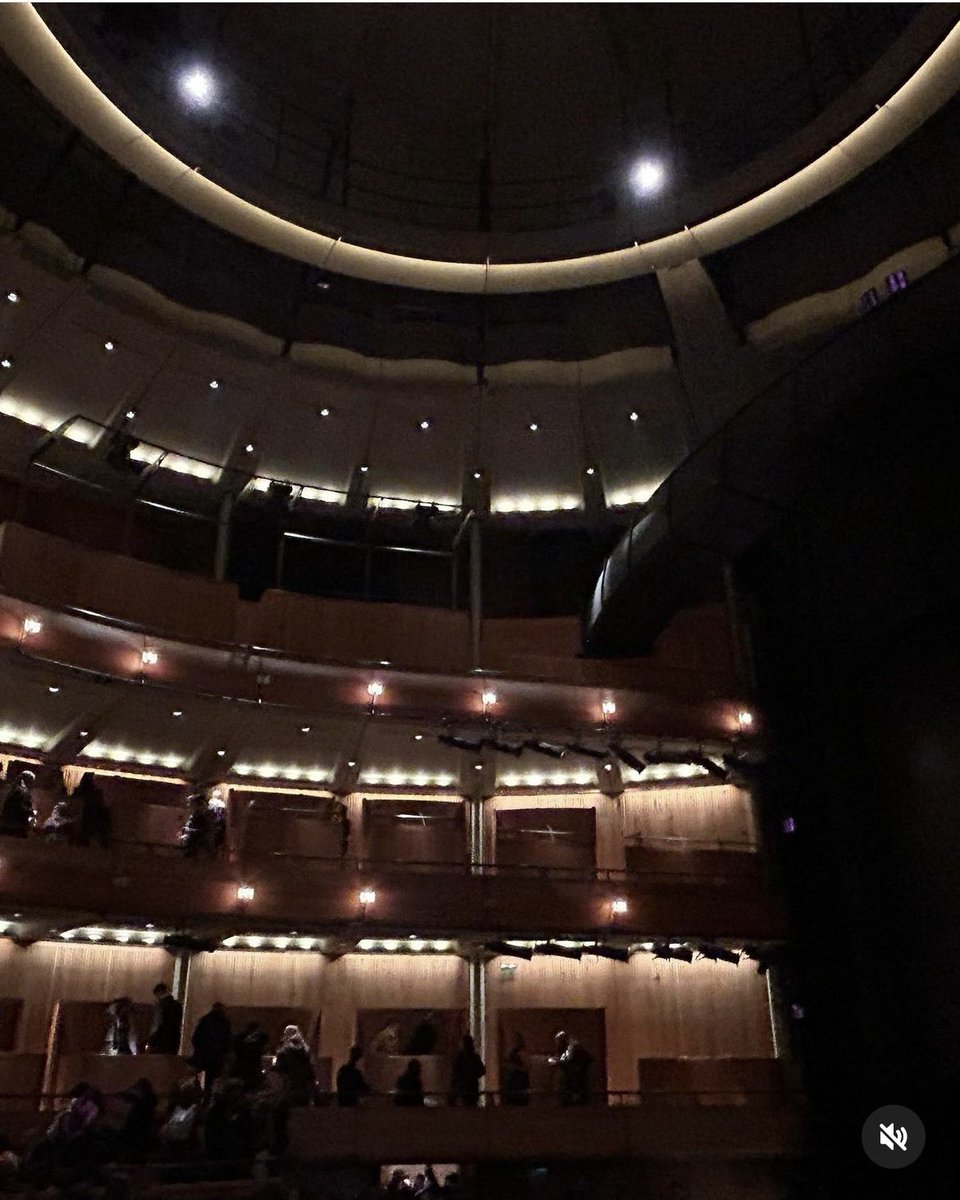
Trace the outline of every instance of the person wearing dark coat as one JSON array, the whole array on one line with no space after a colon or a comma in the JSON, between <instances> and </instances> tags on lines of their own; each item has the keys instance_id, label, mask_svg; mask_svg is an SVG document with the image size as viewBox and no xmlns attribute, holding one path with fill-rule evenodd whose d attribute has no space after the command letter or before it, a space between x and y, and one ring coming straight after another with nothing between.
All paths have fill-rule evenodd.
<instances>
[{"instance_id":1,"label":"person wearing dark coat","mask_svg":"<svg viewBox=\"0 0 960 1200\"><path fill-rule=\"evenodd\" d=\"M166 985L160 981L153 990L155 1000L153 1021L147 1044L147 1052L159 1054L175 1054L179 1053L183 1015L183 1006L170 992Z\"/></svg>"},{"instance_id":2,"label":"person wearing dark coat","mask_svg":"<svg viewBox=\"0 0 960 1200\"><path fill-rule=\"evenodd\" d=\"M263 1056L269 1036L261 1027L259 1022L255 1020L248 1023L246 1027L233 1040L234 1064L232 1072L243 1084L246 1091L258 1091L263 1083Z\"/></svg>"},{"instance_id":3,"label":"person wearing dark coat","mask_svg":"<svg viewBox=\"0 0 960 1200\"><path fill-rule=\"evenodd\" d=\"M371 1090L369 1085L358 1065L363 1053L362 1046L353 1046L350 1051L348 1062L339 1068L336 1079L337 1103L339 1107L355 1107L360 1106L363 1097L369 1095Z\"/></svg>"},{"instance_id":4,"label":"person wearing dark coat","mask_svg":"<svg viewBox=\"0 0 960 1200\"><path fill-rule=\"evenodd\" d=\"M78 843L82 845L96 844L103 848L108 848L112 834L112 814L104 799L103 792L96 783L93 772L85 772L74 792L74 796L79 798L81 810L78 839Z\"/></svg>"},{"instance_id":5,"label":"person wearing dark coat","mask_svg":"<svg viewBox=\"0 0 960 1200\"><path fill-rule=\"evenodd\" d=\"M82 802L74 795L63 794L54 806L50 815L43 824L41 831L47 841L52 843L73 845L79 842L82 813Z\"/></svg>"},{"instance_id":6,"label":"person wearing dark coat","mask_svg":"<svg viewBox=\"0 0 960 1200\"><path fill-rule=\"evenodd\" d=\"M476 1051L473 1038L468 1034L462 1038L462 1047L454 1058L452 1070L452 1080L449 1099L451 1105L459 1105L474 1107L478 1106L480 1093L480 1081L485 1074L485 1066L482 1059Z\"/></svg>"},{"instance_id":7,"label":"person wearing dark coat","mask_svg":"<svg viewBox=\"0 0 960 1200\"><path fill-rule=\"evenodd\" d=\"M185 857L213 856L217 848L218 823L209 805L206 795L198 792L190 797L190 813L178 836Z\"/></svg>"},{"instance_id":8,"label":"person wearing dark coat","mask_svg":"<svg viewBox=\"0 0 960 1200\"><path fill-rule=\"evenodd\" d=\"M193 1052L190 1062L204 1077L203 1083L205 1096L209 1096L214 1082L221 1074L231 1048L232 1038L231 1025L224 1006L221 1002L215 1002L211 1007L210 1011L200 1018L192 1034L192 1044Z\"/></svg>"},{"instance_id":9,"label":"person wearing dark coat","mask_svg":"<svg viewBox=\"0 0 960 1200\"><path fill-rule=\"evenodd\" d=\"M424 1093L420 1060L414 1058L410 1060L406 1069L396 1081L394 1100L395 1106L404 1107L415 1107L424 1105Z\"/></svg>"},{"instance_id":10,"label":"person wearing dark coat","mask_svg":"<svg viewBox=\"0 0 960 1200\"><path fill-rule=\"evenodd\" d=\"M310 1104L313 1098L315 1075L308 1046L297 1025L289 1025L284 1029L281 1041L274 1056L273 1069L282 1077L284 1084L284 1100L288 1105L297 1107Z\"/></svg>"},{"instance_id":11,"label":"person wearing dark coat","mask_svg":"<svg viewBox=\"0 0 960 1200\"><path fill-rule=\"evenodd\" d=\"M36 816L31 794L36 778L32 771L23 770L8 790L0 809L0 835L22 838L26 838L31 827L35 824Z\"/></svg>"},{"instance_id":12,"label":"person wearing dark coat","mask_svg":"<svg viewBox=\"0 0 960 1200\"><path fill-rule=\"evenodd\" d=\"M524 1055L525 1043L521 1034L517 1033L512 1047L505 1059L502 1077L502 1088L501 1097L503 1105L518 1106L528 1106L530 1101L530 1072Z\"/></svg>"}]
</instances>

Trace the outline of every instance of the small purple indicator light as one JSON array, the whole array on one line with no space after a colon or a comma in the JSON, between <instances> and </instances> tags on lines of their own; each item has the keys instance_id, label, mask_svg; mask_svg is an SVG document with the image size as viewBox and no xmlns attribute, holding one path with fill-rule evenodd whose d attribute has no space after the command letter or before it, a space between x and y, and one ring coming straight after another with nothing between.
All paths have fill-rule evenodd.
<instances>
[{"instance_id":1,"label":"small purple indicator light","mask_svg":"<svg viewBox=\"0 0 960 1200\"><path fill-rule=\"evenodd\" d=\"M796 828L794 817L787 817L783 822L783 832L786 834L791 834L795 832Z\"/></svg>"},{"instance_id":2,"label":"small purple indicator light","mask_svg":"<svg viewBox=\"0 0 960 1200\"><path fill-rule=\"evenodd\" d=\"M886 276L886 286L889 294L904 290L908 284L908 278L905 270L901 269Z\"/></svg>"},{"instance_id":3,"label":"small purple indicator light","mask_svg":"<svg viewBox=\"0 0 960 1200\"><path fill-rule=\"evenodd\" d=\"M802 1005L794 1003L790 1007L791 1017L796 1020L802 1020L805 1016L805 1010Z\"/></svg>"}]
</instances>

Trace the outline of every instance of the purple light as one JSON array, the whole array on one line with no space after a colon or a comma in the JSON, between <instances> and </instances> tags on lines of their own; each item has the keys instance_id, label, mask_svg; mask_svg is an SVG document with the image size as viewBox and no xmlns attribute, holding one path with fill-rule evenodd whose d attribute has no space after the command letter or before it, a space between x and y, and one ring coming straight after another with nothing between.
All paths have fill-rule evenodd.
<instances>
[{"instance_id":1,"label":"purple light","mask_svg":"<svg viewBox=\"0 0 960 1200\"><path fill-rule=\"evenodd\" d=\"M787 817L783 822L783 832L786 834L791 834L795 832L796 828L794 817Z\"/></svg>"},{"instance_id":2,"label":"purple light","mask_svg":"<svg viewBox=\"0 0 960 1200\"><path fill-rule=\"evenodd\" d=\"M903 268L886 276L886 286L889 294L904 290L908 284L907 274Z\"/></svg>"},{"instance_id":3,"label":"purple light","mask_svg":"<svg viewBox=\"0 0 960 1200\"><path fill-rule=\"evenodd\" d=\"M805 1010L802 1005L794 1003L790 1007L791 1017L796 1020L802 1020L805 1016Z\"/></svg>"},{"instance_id":4,"label":"purple light","mask_svg":"<svg viewBox=\"0 0 960 1200\"><path fill-rule=\"evenodd\" d=\"M880 302L879 296L875 288L870 288L860 295L857 307L860 314L865 314L878 306Z\"/></svg>"}]
</instances>

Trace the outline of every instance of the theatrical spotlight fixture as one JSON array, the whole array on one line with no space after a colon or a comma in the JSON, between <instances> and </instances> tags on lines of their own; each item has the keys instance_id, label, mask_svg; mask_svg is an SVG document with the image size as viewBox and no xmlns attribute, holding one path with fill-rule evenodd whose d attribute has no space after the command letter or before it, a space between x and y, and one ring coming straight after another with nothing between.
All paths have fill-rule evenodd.
<instances>
[{"instance_id":1,"label":"theatrical spotlight fixture","mask_svg":"<svg viewBox=\"0 0 960 1200\"><path fill-rule=\"evenodd\" d=\"M629 949L602 945L596 945L588 948L586 952L595 956L619 962L629 962L630 956Z\"/></svg>"},{"instance_id":2,"label":"theatrical spotlight fixture","mask_svg":"<svg viewBox=\"0 0 960 1200\"><path fill-rule=\"evenodd\" d=\"M706 943L698 943L696 950L698 956L712 961L722 961L738 966L740 959L740 953L725 948L717 945Z\"/></svg>"},{"instance_id":3,"label":"theatrical spotlight fixture","mask_svg":"<svg viewBox=\"0 0 960 1200\"><path fill-rule=\"evenodd\" d=\"M366 690L373 700L375 700L383 695L384 687L381 682L374 680L369 683Z\"/></svg>"},{"instance_id":4,"label":"theatrical spotlight fixture","mask_svg":"<svg viewBox=\"0 0 960 1200\"><path fill-rule=\"evenodd\" d=\"M208 70L201 66L194 66L182 72L179 77L178 82L181 93L188 102L199 107L207 107L215 97L216 89L214 78Z\"/></svg>"},{"instance_id":5,"label":"theatrical spotlight fixture","mask_svg":"<svg viewBox=\"0 0 960 1200\"><path fill-rule=\"evenodd\" d=\"M674 942L660 942L654 945L654 957L658 959L669 960L673 959L693 963L693 950L683 944Z\"/></svg>"},{"instance_id":6,"label":"theatrical spotlight fixture","mask_svg":"<svg viewBox=\"0 0 960 1200\"><path fill-rule=\"evenodd\" d=\"M532 959L534 953L532 948L524 946L515 946L505 942L498 941L490 942L484 944L484 950L494 955L514 957L529 961Z\"/></svg>"},{"instance_id":7,"label":"theatrical spotlight fixture","mask_svg":"<svg viewBox=\"0 0 960 1200\"><path fill-rule=\"evenodd\" d=\"M358 894L358 902L364 909L368 906L376 903L376 892L371 889L362 889Z\"/></svg>"},{"instance_id":8,"label":"theatrical spotlight fixture","mask_svg":"<svg viewBox=\"0 0 960 1200\"><path fill-rule=\"evenodd\" d=\"M544 755L553 759L562 759L566 753L566 747L564 746L540 740L525 740L522 747Z\"/></svg>"},{"instance_id":9,"label":"theatrical spotlight fixture","mask_svg":"<svg viewBox=\"0 0 960 1200\"><path fill-rule=\"evenodd\" d=\"M631 768L639 774L642 774L646 769L647 763L634 755L623 747L618 745L612 745L610 748L616 757L625 765Z\"/></svg>"},{"instance_id":10,"label":"theatrical spotlight fixture","mask_svg":"<svg viewBox=\"0 0 960 1200\"><path fill-rule=\"evenodd\" d=\"M698 766L714 777L726 781L728 777L728 772L725 766L698 750L678 750L659 748L646 752L645 757L648 764L653 765L665 764Z\"/></svg>"},{"instance_id":11,"label":"theatrical spotlight fixture","mask_svg":"<svg viewBox=\"0 0 960 1200\"><path fill-rule=\"evenodd\" d=\"M567 743L567 751L599 761L606 759L608 755L607 750L598 750L584 745L580 743Z\"/></svg>"},{"instance_id":12,"label":"theatrical spotlight fixture","mask_svg":"<svg viewBox=\"0 0 960 1200\"><path fill-rule=\"evenodd\" d=\"M632 173L632 181L637 191L642 195L649 196L654 195L661 191L666 178L666 173L663 163L653 159L643 159L637 164Z\"/></svg>"},{"instance_id":13,"label":"theatrical spotlight fixture","mask_svg":"<svg viewBox=\"0 0 960 1200\"><path fill-rule=\"evenodd\" d=\"M43 627L41 621L34 617L26 617L22 623L22 630L24 635L35 635L40 633Z\"/></svg>"},{"instance_id":14,"label":"theatrical spotlight fixture","mask_svg":"<svg viewBox=\"0 0 960 1200\"><path fill-rule=\"evenodd\" d=\"M239 884L236 890L236 897L239 902L248 902L253 900L255 896L255 889L252 885L246 884Z\"/></svg>"},{"instance_id":15,"label":"theatrical spotlight fixture","mask_svg":"<svg viewBox=\"0 0 960 1200\"><path fill-rule=\"evenodd\" d=\"M554 943L548 942L535 945L534 950L534 955L541 955L561 957L578 961L581 959L583 952L582 948L563 946Z\"/></svg>"},{"instance_id":16,"label":"theatrical spotlight fixture","mask_svg":"<svg viewBox=\"0 0 960 1200\"><path fill-rule=\"evenodd\" d=\"M473 754L478 754L484 745L484 741L472 741L449 734L438 734L438 741L442 744L457 749L471 752Z\"/></svg>"}]
</instances>

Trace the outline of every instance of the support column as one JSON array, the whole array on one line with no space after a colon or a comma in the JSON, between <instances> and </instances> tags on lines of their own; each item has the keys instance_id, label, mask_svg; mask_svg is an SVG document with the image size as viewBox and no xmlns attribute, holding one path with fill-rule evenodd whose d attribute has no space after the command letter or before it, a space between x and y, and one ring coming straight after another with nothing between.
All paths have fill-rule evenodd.
<instances>
[{"instance_id":1,"label":"support column","mask_svg":"<svg viewBox=\"0 0 960 1200\"><path fill-rule=\"evenodd\" d=\"M469 1029L479 1055L486 1061L486 978L485 955L483 947L474 947L468 960L469 982Z\"/></svg>"},{"instance_id":2,"label":"support column","mask_svg":"<svg viewBox=\"0 0 960 1200\"><path fill-rule=\"evenodd\" d=\"M777 967L769 965L765 974L774 1054L774 1058L791 1058L790 1032L787 1023L779 980L776 975Z\"/></svg>"},{"instance_id":3,"label":"support column","mask_svg":"<svg viewBox=\"0 0 960 1200\"><path fill-rule=\"evenodd\" d=\"M232 492L228 492L222 498L218 515L214 556L214 577L217 582L223 582L226 577L226 569L228 560L233 511L235 498Z\"/></svg>"},{"instance_id":4,"label":"support column","mask_svg":"<svg viewBox=\"0 0 960 1200\"><path fill-rule=\"evenodd\" d=\"M470 526L469 534L470 558L470 595L472 646L472 664L474 669L479 669L481 665L482 633L482 554L480 519L476 516Z\"/></svg>"}]
</instances>

